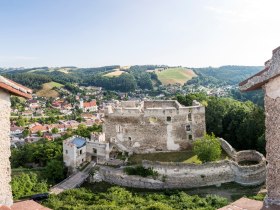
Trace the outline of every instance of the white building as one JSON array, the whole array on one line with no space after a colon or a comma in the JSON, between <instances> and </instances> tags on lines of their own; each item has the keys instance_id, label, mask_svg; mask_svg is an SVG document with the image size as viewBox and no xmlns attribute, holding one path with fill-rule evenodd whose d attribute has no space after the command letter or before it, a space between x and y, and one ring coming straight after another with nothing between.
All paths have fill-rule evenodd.
<instances>
[{"instance_id":1,"label":"white building","mask_svg":"<svg viewBox=\"0 0 280 210\"><path fill-rule=\"evenodd\" d=\"M84 164L86 162L95 161L102 164L109 160L110 149L109 145L110 144L105 142L105 134L103 133L100 133L96 134L92 134L92 135L91 139L89 139L78 136L71 137L63 141L63 160L65 164L65 166L69 168L69 170L73 172L77 170L77 168Z\"/></svg>"},{"instance_id":2,"label":"white building","mask_svg":"<svg viewBox=\"0 0 280 210\"><path fill-rule=\"evenodd\" d=\"M81 98L80 102L80 106L78 107L84 111L82 112L91 112L96 111L98 110L98 106L97 105L96 100L93 100L89 102L84 102Z\"/></svg>"}]
</instances>

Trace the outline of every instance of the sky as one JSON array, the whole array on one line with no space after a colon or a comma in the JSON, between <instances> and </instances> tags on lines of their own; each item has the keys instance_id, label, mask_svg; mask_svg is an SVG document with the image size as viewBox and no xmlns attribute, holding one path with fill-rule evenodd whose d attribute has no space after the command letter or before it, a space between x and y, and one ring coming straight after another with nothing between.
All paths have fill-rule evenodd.
<instances>
[{"instance_id":1,"label":"sky","mask_svg":"<svg viewBox=\"0 0 280 210\"><path fill-rule=\"evenodd\" d=\"M152 64L176 66L199 67L229 65L263 65L265 61L271 58L272 50L280 45L280 0L274 0L126 0L0 0L0 67L12 67L67 66L90 67L109 65L137 65Z\"/></svg>"}]
</instances>

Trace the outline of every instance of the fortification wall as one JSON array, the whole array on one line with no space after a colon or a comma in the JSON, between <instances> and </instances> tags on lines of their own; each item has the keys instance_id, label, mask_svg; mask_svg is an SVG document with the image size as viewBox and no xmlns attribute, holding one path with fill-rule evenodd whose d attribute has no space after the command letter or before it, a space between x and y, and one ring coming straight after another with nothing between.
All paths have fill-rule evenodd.
<instances>
[{"instance_id":1,"label":"fortification wall","mask_svg":"<svg viewBox=\"0 0 280 210\"><path fill-rule=\"evenodd\" d=\"M250 150L237 152L224 140L220 139L224 148L228 154L232 156L234 159L215 162L211 162L198 165L180 162L160 162L143 160L142 165L146 168L152 168L161 175L155 180L151 178L145 178L137 176L129 176L124 173L122 169L118 169L107 167L100 167L99 173L104 181L122 186L139 188L156 189L173 189L186 188L199 187L213 185L219 185L223 183L234 182L243 185L257 185L262 183L265 181L266 173L266 164L264 156L256 151ZM239 165L238 161L256 161L259 163L252 165Z\"/></svg>"},{"instance_id":2,"label":"fortification wall","mask_svg":"<svg viewBox=\"0 0 280 210\"><path fill-rule=\"evenodd\" d=\"M235 159L236 151L227 141L221 138L219 138L219 140L221 144L221 146L225 152L226 152L228 156L234 159Z\"/></svg>"}]
</instances>

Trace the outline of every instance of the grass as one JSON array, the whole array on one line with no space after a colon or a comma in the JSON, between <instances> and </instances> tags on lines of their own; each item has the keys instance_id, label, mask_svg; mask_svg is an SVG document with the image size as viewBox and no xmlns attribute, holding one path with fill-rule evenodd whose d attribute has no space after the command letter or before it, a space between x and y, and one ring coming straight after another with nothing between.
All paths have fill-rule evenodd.
<instances>
[{"instance_id":1,"label":"grass","mask_svg":"<svg viewBox=\"0 0 280 210\"><path fill-rule=\"evenodd\" d=\"M156 73L160 81L165 85L178 83L182 85L189 80L196 76L194 72L190 69L183 68L179 67L181 68L169 68L165 70L161 71L157 71Z\"/></svg>"},{"instance_id":2,"label":"grass","mask_svg":"<svg viewBox=\"0 0 280 210\"><path fill-rule=\"evenodd\" d=\"M117 69L114 71L106 74L103 76L110 77L117 77L124 73L125 73L125 72L118 69Z\"/></svg>"},{"instance_id":3,"label":"grass","mask_svg":"<svg viewBox=\"0 0 280 210\"><path fill-rule=\"evenodd\" d=\"M36 94L41 97L52 97L54 98L59 96L59 93L55 90L52 89L55 87L63 87L63 85L59 83L54 82L51 82L47 83L43 84L43 85L42 89L37 92Z\"/></svg>"},{"instance_id":4,"label":"grass","mask_svg":"<svg viewBox=\"0 0 280 210\"><path fill-rule=\"evenodd\" d=\"M31 169L27 168L13 168L12 171L12 177L14 176L18 176L24 173L32 173L30 172L36 173L38 177L43 177L44 171L45 168L41 167L43 168L29 168Z\"/></svg>"},{"instance_id":5,"label":"grass","mask_svg":"<svg viewBox=\"0 0 280 210\"><path fill-rule=\"evenodd\" d=\"M133 164L141 164L142 162L142 160L146 160L164 162L183 162L188 163L201 164L202 162L198 159L197 155L194 154L192 150L186 150L186 151L166 152L153 153L143 154L133 154L133 155L129 157L128 161ZM228 157L224 151L223 151L221 156L220 159L221 160L228 159Z\"/></svg>"},{"instance_id":6,"label":"grass","mask_svg":"<svg viewBox=\"0 0 280 210\"><path fill-rule=\"evenodd\" d=\"M133 155L129 157L128 161L134 164L141 164L143 159L144 160L156 161L165 162L183 162L188 159L195 155L193 153L191 150L189 150L187 151L166 152L152 153L144 154L133 154Z\"/></svg>"}]
</instances>

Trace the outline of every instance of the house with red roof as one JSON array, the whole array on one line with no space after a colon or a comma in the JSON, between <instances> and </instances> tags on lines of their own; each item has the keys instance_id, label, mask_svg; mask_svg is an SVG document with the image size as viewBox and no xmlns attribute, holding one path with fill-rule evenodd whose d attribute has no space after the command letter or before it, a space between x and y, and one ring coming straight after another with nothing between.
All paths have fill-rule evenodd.
<instances>
[{"instance_id":1,"label":"house with red roof","mask_svg":"<svg viewBox=\"0 0 280 210\"><path fill-rule=\"evenodd\" d=\"M80 109L82 109L84 113L85 112L91 112L96 111L98 110L98 106L97 105L96 100L93 100L89 102L85 102L82 100L80 100Z\"/></svg>"}]
</instances>

